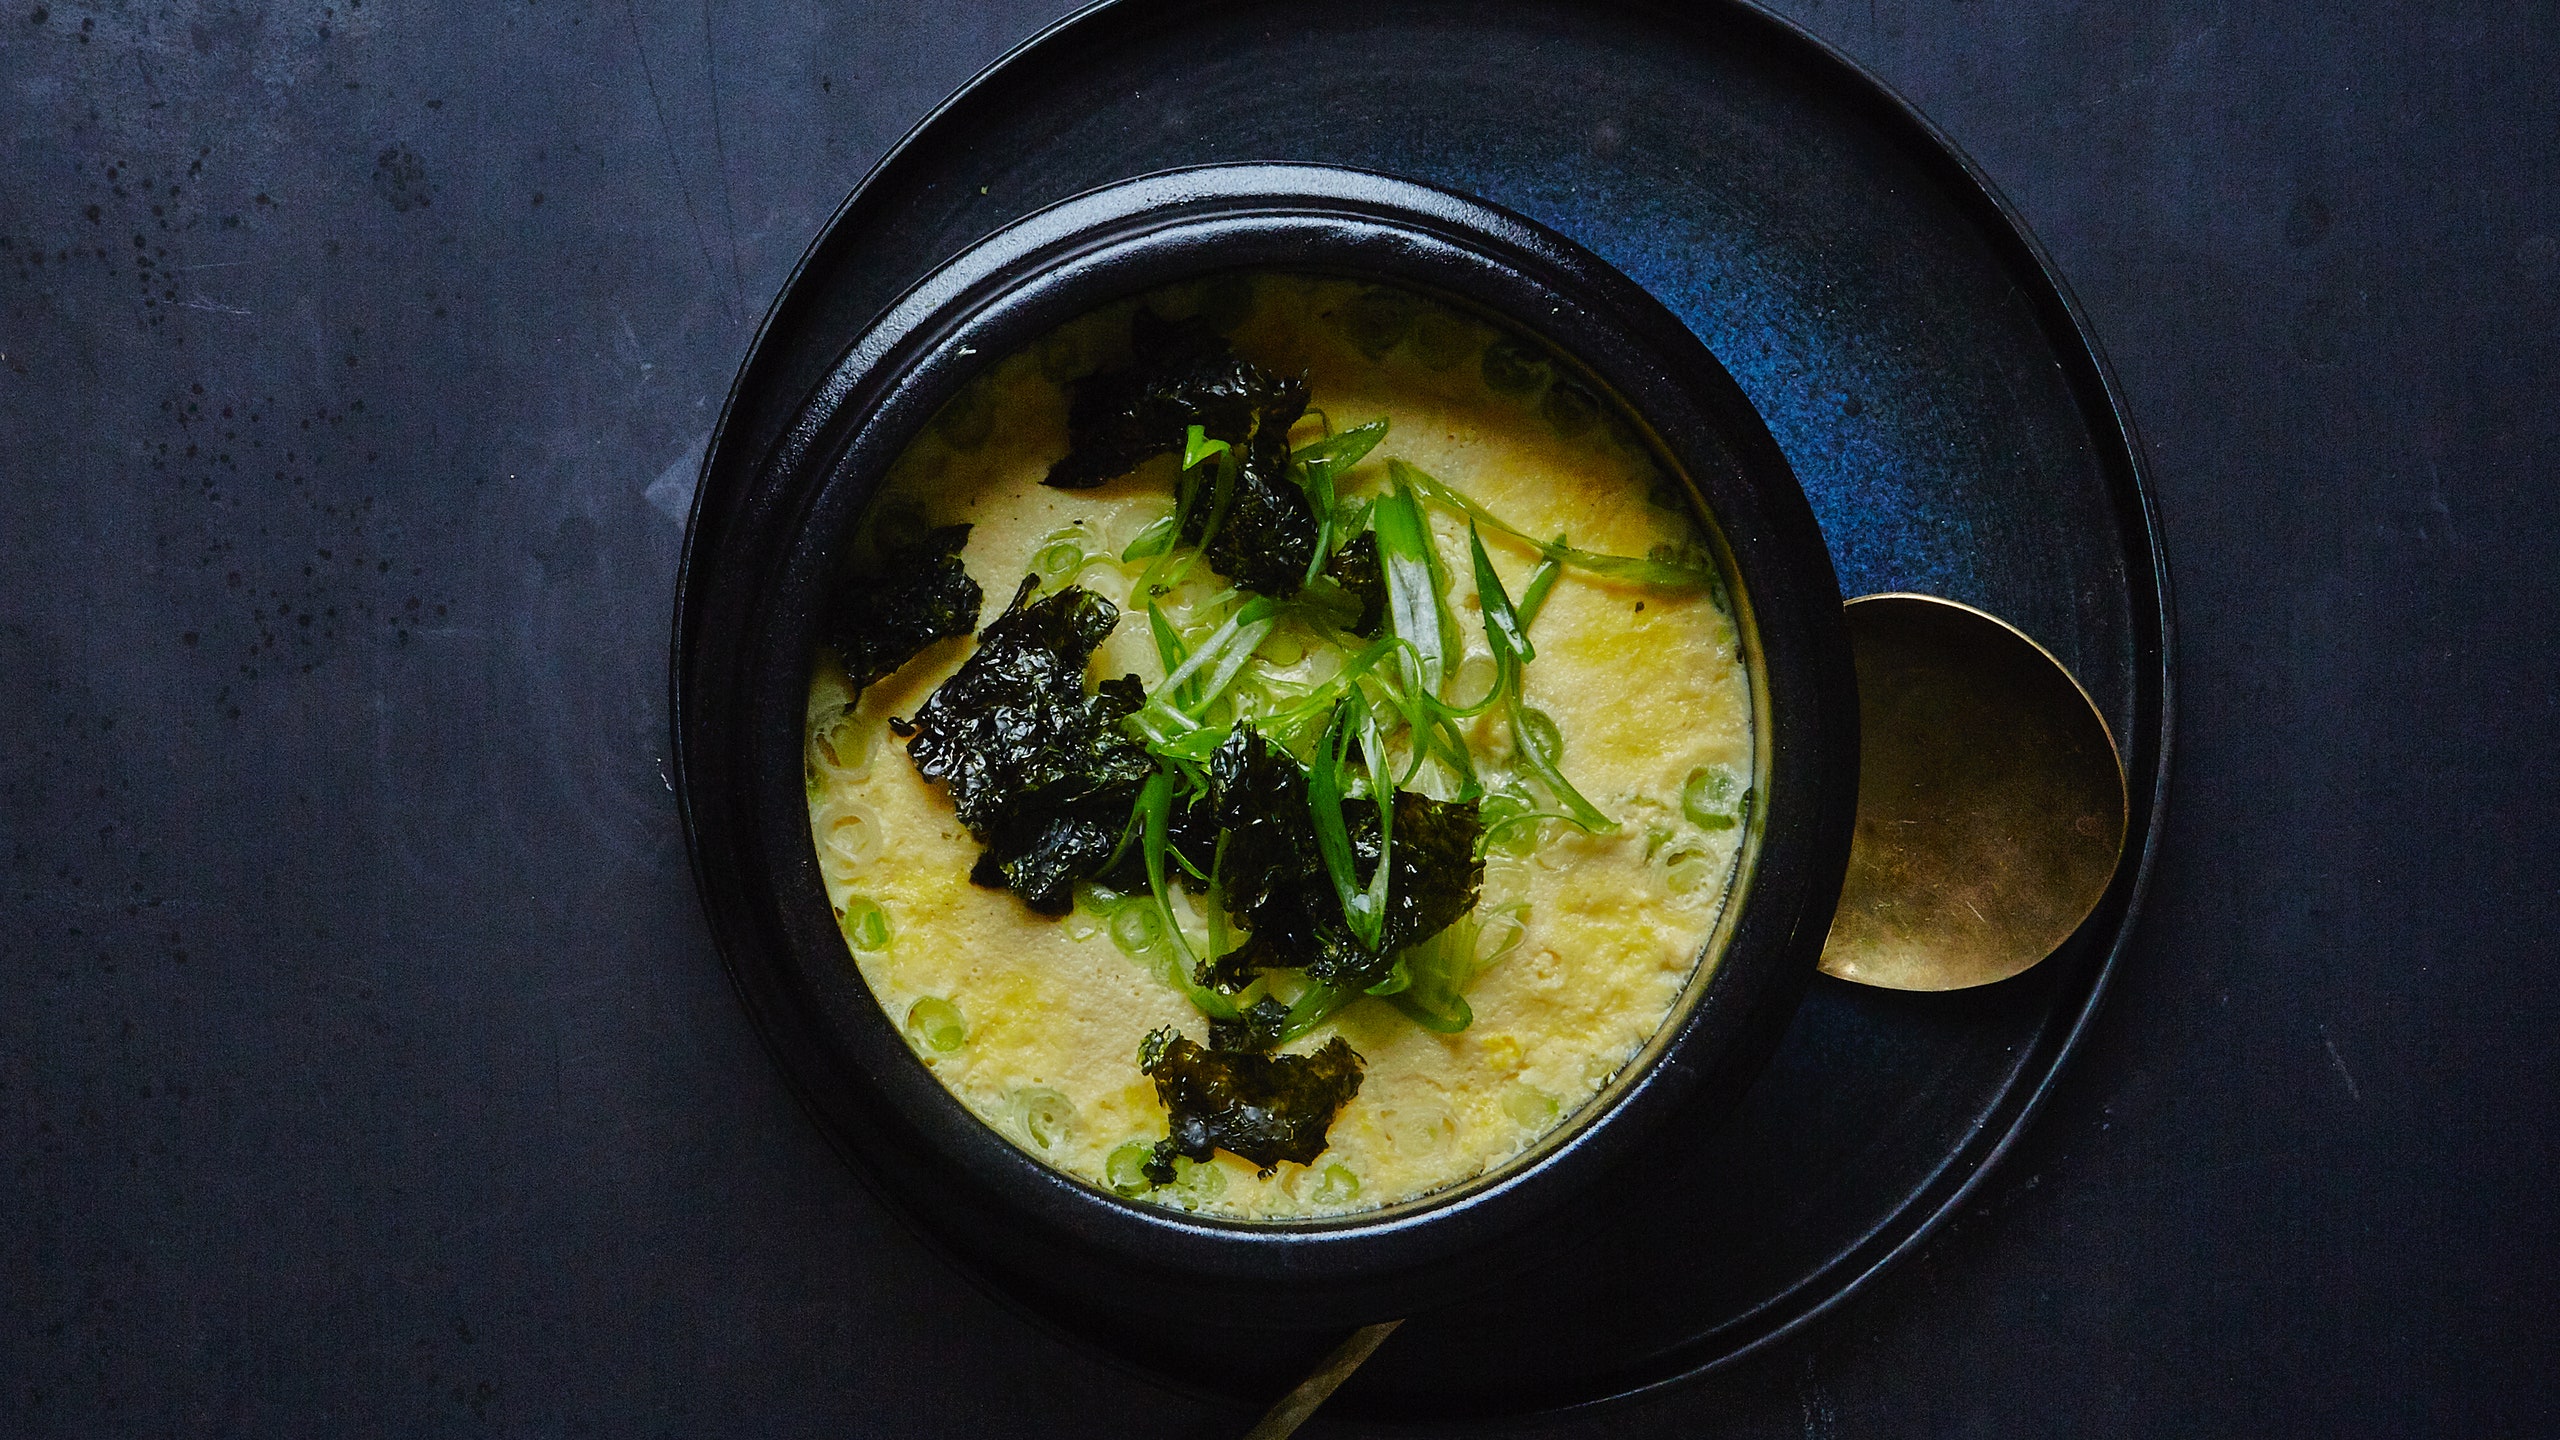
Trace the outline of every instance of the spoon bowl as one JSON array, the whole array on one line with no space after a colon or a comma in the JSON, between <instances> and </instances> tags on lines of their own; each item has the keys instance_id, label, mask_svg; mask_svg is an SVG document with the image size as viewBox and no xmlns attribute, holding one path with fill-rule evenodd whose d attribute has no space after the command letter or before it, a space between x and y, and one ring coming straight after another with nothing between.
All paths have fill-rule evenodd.
<instances>
[{"instance_id":1,"label":"spoon bowl","mask_svg":"<svg viewBox=\"0 0 2560 1440\"><path fill-rule=\"evenodd\" d=\"M2019 974L2059 948L2091 913L2110 885L2124 844L2129 806L2122 762L2108 727L2092 701L2059 661L2016 628L1980 609L1927 595L1879 594L1851 600L1846 611L1860 695L1861 763L1857 819L1848 872L1820 964L1836 978L1893 989L1937 992L1988 984Z\"/></svg>"}]
</instances>

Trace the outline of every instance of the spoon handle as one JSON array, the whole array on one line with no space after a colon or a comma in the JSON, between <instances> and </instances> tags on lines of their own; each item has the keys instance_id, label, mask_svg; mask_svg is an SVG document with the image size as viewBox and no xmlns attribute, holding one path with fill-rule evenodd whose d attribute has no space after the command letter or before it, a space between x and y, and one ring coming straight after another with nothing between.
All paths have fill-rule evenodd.
<instances>
[{"instance_id":1,"label":"spoon handle","mask_svg":"<svg viewBox=\"0 0 2560 1440\"><path fill-rule=\"evenodd\" d=\"M1322 1361L1312 1373L1278 1401L1245 1436L1243 1440L1287 1440L1403 1321L1391 1320L1356 1329Z\"/></svg>"}]
</instances>

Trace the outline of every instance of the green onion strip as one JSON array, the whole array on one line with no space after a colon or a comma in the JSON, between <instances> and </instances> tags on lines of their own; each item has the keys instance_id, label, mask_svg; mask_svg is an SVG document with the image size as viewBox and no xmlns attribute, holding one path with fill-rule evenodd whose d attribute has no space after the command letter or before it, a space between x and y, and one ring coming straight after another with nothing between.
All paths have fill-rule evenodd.
<instances>
[{"instance_id":1,"label":"green onion strip","mask_svg":"<svg viewBox=\"0 0 2560 1440\"><path fill-rule=\"evenodd\" d=\"M1234 497L1238 460L1229 442L1207 438L1202 426L1189 427L1182 461L1176 508L1167 525L1161 548L1147 551L1155 557L1141 576L1134 593L1142 595L1165 594L1181 582L1220 528ZM1163 573L1167 561L1172 559L1174 546L1198 503L1200 486L1197 468L1213 456L1219 462L1211 484L1211 504L1198 544L1182 557L1169 574ZM1147 543L1157 527L1150 526L1123 556L1131 559Z\"/></svg>"},{"instance_id":2,"label":"green onion strip","mask_svg":"<svg viewBox=\"0 0 2560 1440\"><path fill-rule=\"evenodd\" d=\"M1593 832L1615 831L1617 824L1589 802L1563 776L1557 764L1559 756L1549 753L1545 738L1533 730L1523 703L1520 673L1534 653L1526 629L1490 561L1475 527L1470 525L1471 556L1486 622L1486 635L1503 678L1498 684L1517 755L1577 824Z\"/></svg>"},{"instance_id":3,"label":"green onion strip","mask_svg":"<svg viewBox=\"0 0 2560 1440\"><path fill-rule=\"evenodd\" d=\"M1337 477L1349 471L1383 439L1389 428L1388 420L1382 418L1337 434L1333 433L1294 452L1292 459L1305 467L1304 487L1319 521L1319 534L1305 579L1315 582L1333 551L1338 523Z\"/></svg>"},{"instance_id":4,"label":"green onion strip","mask_svg":"<svg viewBox=\"0 0 2560 1440\"><path fill-rule=\"evenodd\" d=\"M1392 792L1380 779L1385 764L1374 721L1355 690L1345 692L1309 769L1309 808L1321 858L1337 893L1348 927L1364 946L1375 951L1383 939L1390 869L1385 859L1391 838ZM1345 763L1356 741L1371 771L1370 789L1380 793L1381 843L1379 859L1367 884L1359 880L1343 812Z\"/></svg>"},{"instance_id":5,"label":"green onion strip","mask_svg":"<svg viewBox=\"0 0 2560 1440\"><path fill-rule=\"evenodd\" d=\"M1670 589L1702 589L1710 587L1714 578L1707 569L1673 560L1616 556L1581 550L1558 541L1541 541L1502 520L1472 498L1401 460L1388 460L1390 475L1396 482L1463 513L1478 524L1529 547L1547 558L1611 579Z\"/></svg>"},{"instance_id":6,"label":"green onion strip","mask_svg":"<svg viewBox=\"0 0 2560 1440\"><path fill-rule=\"evenodd\" d=\"M1234 1021L1241 1015L1235 1004L1194 979L1200 963L1186 930L1173 907L1166 880L1169 821L1176 775L1160 768L1143 786L1138 804L1144 818L1143 857L1153 903L1174 944L1175 954L1168 956L1167 977L1200 1010L1215 1020Z\"/></svg>"}]
</instances>

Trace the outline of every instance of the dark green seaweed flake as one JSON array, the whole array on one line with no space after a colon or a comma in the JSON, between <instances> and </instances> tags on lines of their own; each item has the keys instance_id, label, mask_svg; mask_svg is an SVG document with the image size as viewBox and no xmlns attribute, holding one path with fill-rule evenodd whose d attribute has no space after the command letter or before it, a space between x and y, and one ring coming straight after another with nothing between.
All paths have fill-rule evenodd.
<instances>
[{"instance_id":1,"label":"dark green seaweed flake","mask_svg":"<svg viewBox=\"0 0 2560 1440\"><path fill-rule=\"evenodd\" d=\"M1344 589L1361 606L1357 619L1348 627L1355 635L1374 639L1383 624L1387 607L1386 587L1374 533L1365 530L1332 553L1322 571Z\"/></svg>"},{"instance_id":2,"label":"dark green seaweed flake","mask_svg":"<svg viewBox=\"0 0 2560 1440\"><path fill-rule=\"evenodd\" d=\"M1118 622L1118 608L1099 595L1071 585L1034 600L1038 579L1027 576L1009 608L981 634L977 651L922 704L907 731L909 754L924 778L946 784L957 814L985 847L971 878L981 885L1010 887L1040 913L1065 914L1074 880L1096 876L1118 848L1135 796L1155 767L1142 745L1124 734L1118 722L1144 705L1144 692L1134 675L1086 689L1084 673L1093 650Z\"/></svg>"},{"instance_id":3,"label":"dark green seaweed flake","mask_svg":"<svg viewBox=\"0 0 2560 1440\"><path fill-rule=\"evenodd\" d=\"M1155 1185L1171 1184L1177 1155L1201 1164L1222 1148L1270 1173L1281 1161L1310 1164L1326 1149L1328 1128L1339 1110L1359 1093L1363 1076L1363 1059L1338 1035L1308 1056L1206 1048L1167 1029L1150 1033L1140 1050L1140 1066L1154 1081L1168 1115L1171 1135L1155 1146L1143 1172Z\"/></svg>"},{"instance_id":4,"label":"dark green seaweed flake","mask_svg":"<svg viewBox=\"0 0 2560 1440\"><path fill-rule=\"evenodd\" d=\"M856 693L894 672L936 640L969 634L975 627L984 595L958 558L972 527L963 523L928 531L912 544L888 549L877 575L850 579L839 589L833 613L833 639Z\"/></svg>"},{"instance_id":5,"label":"dark green seaweed flake","mask_svg":"<svg viewBox=\"0 0 2560 1440\"><path fill-rule=\"evenodd\" d=\"M1195 506L1179 538L1201 546L1209 565L1247 588L1283 599L1295 594L1303 583L1319 537L1319 521L1304 490L1290 478L1288 432L1305 410L1308 395L1304 378L1283 381L1267 379L1250 443L1242 447L1243 460L1234 477L1232 496L1213 533L1206 528L1212 517L1210 505Z\"/></svg>"},{"instance_id":6,"label":"dark green seaweed flake","mask_svg":"<svg viewBox=\"0 0 2560 1440\"><path fill-rule=\"evenodd\" d=\"M1290 478L1289 431L1306 410L1306 380L1280 377L1238 358L1215 327L1201 317L1167 322L1142 306L1132 318L1132 362L1078 381L1070 403L1068 453L1053 465L1044 483L1058 488L1089 488L1129 471L1158 454L1183 451L1191 428L1234 449L1234 460L1220 462L1217 496L1199 495L1184 506L1179 539L1200 546L1210 566L1255 591L1283 598L1296 594L1316 557L1320 522L1304 491ZM1197 474L1184 483L1206 486Z\"/></svg>"},{"instance_id":7,"label":"dark green seaweed flake","mask_svg":"<svg viewBox=\"0 0 2560 1440\"><path fill-rule=\"evenodd\" d=\"M1202 982L1232 991L1262 969L1297 968L1319 981L1360 989L1386 978L1398 951L1428 938L1474 909L1484 870L1476 845L1484 828L1475 802L1440 801L1413 791L1394 791L1386 909L1379 945L1367 946L1353 932L1322 855L1309 807L1306 773L1301 764L1241 723L1209 762L1210 802L1229 839L1220 875L1228 907L1251 928L1245 943L1207 966ZM1375 806L1366 800L1342 806L1355 871L1364 886L1376 874L1382 829Z\"/></svg>"},{"instance_id":8,"label":"dark green seaweed flake","mask_svg":"<svg viewBox=\"0 0 2560 1440\"><path fill-rule=\"evenodd\" d=\"M1265 1051L1275 1049L1290 1008L1276 999L1266 996L1243 1010L1234 1021L1212 1020L1210 1026L1210 1047L1214 1052Z\"/></svg>"},{"instance_id":9,"label":"dark green seaweed flake","mask_svg":"<svg viewBox=\"0 0 2560 1440\"><path fill-rule=\"evenodd\" d=\"M1189 426L1200 425L1211 438L1242 446L1251 436L1257 411L1268 401L1274 377L1236 357L1221 334L1201 318L1166 321L1142 306L1132 318L1132 359L1129 365L1093 374L1076 383L1069 405L1070 452L1053 465L1044 482L1056 488L1087 489L1127 472L1153 456L1182 448Z\"/></svg>"}]
</instances>

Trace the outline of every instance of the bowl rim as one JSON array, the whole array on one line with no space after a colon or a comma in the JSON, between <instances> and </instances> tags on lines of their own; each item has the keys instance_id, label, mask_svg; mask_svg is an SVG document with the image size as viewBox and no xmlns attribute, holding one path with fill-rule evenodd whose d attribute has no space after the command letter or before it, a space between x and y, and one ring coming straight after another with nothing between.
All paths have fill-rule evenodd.
<instances>
[{"instance_id":1,"label":"bowl rim","mask_svg":"<svg viewBox=\"0 0 2560 1440\"><path fill-rule=\"evenodd\" d=\"M859 332L755 471L752 501L712 549L686 545L675 683L678 786L699 884L733 982L803 1104L873 1190L965 1257L1049 1286L1100 1294L1135 1280L1196 1279L1257 1290L1280 1309L1330 1319L1404 1311L1464 1287L1458 1262L1533 1228L1639 1150L1666 1122L1717 1114L1760 1066L1812 971L1845 862L1856 775L1855 697L1836 579L1805 499L1756 413L1703 345L1651 296L1572 242L1487 203L1409 180L1326 165L1209 165L1135 177L1058 202L969 245L927 274ZM1480 1177L1400 1205L1324 1219L1241 1220L1202 1216L1129 1201L1048 1166L977 1117L922 1064L847 960L819 878L800 778L810 653L838 552L886 468L947 398L983 369L1064 320L1176 281L1230 268L1331 273L1445 295L1538 338L1613 391L1699 498L1733 584L1735 622L1751 647L1761 792L1751 856L1724 908L1722 953L1616 1082L1541 1144Z\"/></svg>"}]
</instances>

